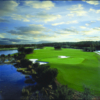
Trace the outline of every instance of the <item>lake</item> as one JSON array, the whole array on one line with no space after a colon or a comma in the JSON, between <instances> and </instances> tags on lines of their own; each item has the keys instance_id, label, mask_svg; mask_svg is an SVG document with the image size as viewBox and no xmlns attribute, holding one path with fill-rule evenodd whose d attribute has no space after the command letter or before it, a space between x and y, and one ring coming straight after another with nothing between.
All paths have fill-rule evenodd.
<instances>
[{"instance_id":1,"label":"lake","mask_svg":"<svg viewBox=\"0 0 100 100\"><path fill-rule=\"evenodd\" d=\"M31 85L36 85L36 81L34 84L29 84L28 82L28 84L24 82L26 80L25 75L20 72L17 72L17 67L16 69L13 65L9 64L3 64L5 65L0 65L0 100L2 99L3 100L20 100L21 94L21 92L24 86L25 87ZM9 50L5 51L0 51L0 54L4 54L6 55L10 54L17 53L17 50ZM30 78L32 78L31 75Z\"/></svg>"},{"instance_id":2,"label":"lake","mask_svg":"<svg viewBox=\"0 0 100 100\"><path fill-rule=\"evenodd\" d=\"M16 50L3 50L5 51L0 51L0 55L3 54L8 55L9 54L13 54L19 52Z\"/></svg>"}]
</instances>

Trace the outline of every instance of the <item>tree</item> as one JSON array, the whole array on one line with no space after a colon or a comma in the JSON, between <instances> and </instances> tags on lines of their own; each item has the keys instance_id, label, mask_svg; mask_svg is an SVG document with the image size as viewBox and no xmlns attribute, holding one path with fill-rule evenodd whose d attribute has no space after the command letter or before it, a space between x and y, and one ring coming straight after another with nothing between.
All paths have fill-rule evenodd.
<instances>
[{"instance_id":1,"label":"tree","mask_svg":"<svg viewBox=\"0 0 100 100\"><path fill-rule=\"evenodd\" d=\"M25 58L25 54L23 53L24 54L19 54L18 52L18 56L17 59L21 60Z\"/></svg>"},{"instance_id":2,"label":"tree","mask_svg":"<svg viewBox=\"0 0 100 100\"><path fill-rule=\"evenodd\" d=\"M33 53L34 48L33 50L33 48L28 48L23 51L27 54L32 53Z\"/></svg>"},{"instance_id":3,"label":"tree","mask_svg":"<svg viewBox=\"0 0 100 100\"><path fill-rule=\"evenodd\" d=\"M33 64L34 69L37 70L38 66L39 68L39 63L37 62Z\"/></svg>"},{"instance_id":4,"label":"tree","mask_svg":"<svg viewBox=\"0 0 100 100\"><path fill-rule=\"evenodd\" d=\"M39 77L40 76L41 76L46 69L50 68L50 66L48 65L40 65L42 66L38 66L36 70Z\"/></svg>"},{"instance_id":5,"label":"tree","mask_svg":"<svg viewBox=\"0 0 100 100\"><path fill-rule=\"evenodd\" d=\"M23 53L25 49L25 48L21 46L22 47L18 47L18 52L21 53L19 52Z\"/></svg>"},{"instance_id":6,"label":"tree","mask_svg":"<svg viewBox=\"0 0 100 100\"><path fill-rule=\"evenodd\" d=\"M61 49L61 46L54 46L55 50L57 50Z\"/></svg>"},{"instance_id":7,"label":"tree","mask_svg":"<svg viewBox=\"0 0 100 100\"><path fill-rule=\"evenodd\" d=\"M58 72L59 71L55 68L49 68L45 70L44 71L43 73L40 77L41 81L43 85L48 85L52 83L57 76Z\"/></svg>"},{"instance_id":8,"label":"tree","mask_svg":"<svg viewBox=\"0 0 100 100\"><path fill-rule=\"evenodd\" d=\"M27 65L32 65L32 62L26 59L22 59L21 62L21 67L25 68L29 66Z\"/></svg>"}]
</instances>

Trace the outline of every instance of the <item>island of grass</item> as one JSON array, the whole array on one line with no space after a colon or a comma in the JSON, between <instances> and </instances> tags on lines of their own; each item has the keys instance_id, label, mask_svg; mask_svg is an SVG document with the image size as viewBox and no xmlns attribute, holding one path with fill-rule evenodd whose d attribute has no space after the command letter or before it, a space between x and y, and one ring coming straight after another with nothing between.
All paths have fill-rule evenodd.
<instances>
[{"instance_id":1,"label":"island of grass","mask_svg":"<svg viewBox=\"0 0 100 100\"><path fill-rule=\"evenodd\" d=\"M28 54L26 55L26 59L39 59L37 60L42 61L49 62L51 68L56 68L58 69L58 73L57 78L58 82L62 84L63 85L69 85L67 86L75 90L82 91L83 91L83 87L84 85L90 88L90 90L94 93L92 94L100 95L100 65L99 60L100 56L93 52L83 52L82 50L76 49L71 49L67 48L67 49L56 50L52 47L45 47L44 49L36 50L32 54ZM57 57L61 55L66 56L70 56L67 58L58 58L60 57Z\"/></svg>"}]
</instances>

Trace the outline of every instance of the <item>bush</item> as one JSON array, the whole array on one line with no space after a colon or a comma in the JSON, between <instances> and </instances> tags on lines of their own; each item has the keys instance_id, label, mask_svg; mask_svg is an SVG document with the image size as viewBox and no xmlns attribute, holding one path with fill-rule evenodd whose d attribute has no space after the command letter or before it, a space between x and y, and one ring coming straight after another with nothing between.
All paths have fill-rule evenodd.
<instances>
[{"instance_id":1,"label":"bush","mask_svg":"<svg viewBox=\"0 0 100 100\"><path fill-rule=\"evenodd\" d=\"M39 66L39 63L37 62L35 63L34 63L32 67L34 67L34 68L36 71Z\"/></svg>"},{"instance_id":2,"label":"bush","mask_svg":"<svg viewBox=\"0 0 100 100\"><path fill-rule=\"evenodd\" d=\"M32 53L33 53L34 48L33 50L33 48L28 48L23 51L27 54Z\"/></svg>"},{"instance_id":3,"label":"bush","mask_svg":"<svg viewBox=\"0 0 100 100\"><path fill-rule=\"evenodd\" d=\"M37 68L36 70L38 75L41 76L46 69L50 68L50 66L48 65L42 65L38 67Z\"/></svg>"},{"instance_id":4,"label":"bush","mask_svg":"<svg viewBox=\"0 0 100 100\"><path fill-rule=\"evenodd\" d=\"M8 58L9 57L12 55L8 54Z\"/></svg>"},{"instance_id":5,"label":"bush","mask_svg":"<svg viewBox=\"0 0 100 100\"><path fill-rule=\"evenodd\" d=\"M3 54L1 54L1 57L5 57L5 55Z\"/></svg>"},{"instance_id":6,"label":"bush","mask_svg":"<svg viewBox=\"0 0 100 100\"><path fill-rule=\"evenodd\" d=\"M19 56L16 58L20 60L25 58L25 54L19 54L18 52L18 55Z\"/></svg>"},{"instance_id":7,"label":"bush","mask_svg":"<svg viewBox=\"0 0 100 100\"><path fill-rule=\"evenodd\" d=\"M24 68L28 67L28 65L32 65L32 62L26 59L22 59L21 62L21 67L25 67Z\"/></svg>"},{"instance_id":8,"label":"bush","mask_svg":"<svg viewBox=\"0 0 100 100\"><path fill-rule=\"evenodd\" d=\"M52 83L57 76L58 72L59 71L55 68L49 68L45 70L44 71L40 78L42 81L41 81L44 85L48 85Z\"/></svg>"},{"instance_id":9,"label":"bush","mask_svg":"<svg viewBox=\"0 0 100 100\"><path fill-rule=\"evenodd\" d=\"M55 50L61 49L61 46L55 46L55 48L54 46Z\"/></svg>"},{"instance_id":10,"label":"bush","mask_svg":"<svg viewBox=\"0 0 100 100\"><path fill-rule=\"evenodd\" d=\"M66 85L62 85L64 86L57 87L57 88L54 92L54 99L57 100L72 100L74 98L72 96L74 92L72 90L68 89Z\"/></svg>"},{"instance_id":11,"label":"bush","mask_svg":"<svg viewBox=\"0 0 100 100\"><path fill-rule=\"evenodd\" d=\"M85 86L83 86L84 91L81 96L82 100L92 100L90 93L90 89Z\"/></svg>"},{"instance_id":12,"label":"bush","mask_svg":"<svg viewBox=\"0 0 100 100\"><path fill-rule=\"evenodd\" d=\"M17 55L15 53L14 56L13 56L16 61L17 59Z\"/></svg>"},{"instance_id":13,"label":"bush","mask_svg":"<svg viewBox=\"0 0 100 100\"><path fill-rule=\"evenodd\" d=\"M23 47L18 47L18 52L24 52L25 48Z\"/></svg>"},{"instance_id":14,"label":"bush","mask_svg":"<svg viewBox=\"0 0 100 100\"><path fill-rule=\"evenodd\" d=\"M25 96L29 95L29 90L24 88L22 90L22 95L26 95Z\"/></svg>"}]
</instances>

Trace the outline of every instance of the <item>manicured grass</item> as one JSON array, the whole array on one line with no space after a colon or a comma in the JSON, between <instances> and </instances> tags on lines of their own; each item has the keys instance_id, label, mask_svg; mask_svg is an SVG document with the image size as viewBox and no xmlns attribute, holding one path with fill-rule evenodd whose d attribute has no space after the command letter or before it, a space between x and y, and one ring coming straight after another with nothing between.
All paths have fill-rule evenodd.
<instances>
[{"instance_id":1,"label":"manicured grass","mask_svg":"<svg viewBox=\"0 0 100 100\"><path fill-rule=\"evenodd\" d=\"M97 95L100 95L100 64L99 62L100 56L93 52L84 52L80 50L76 49L70 49L54 50L54 48L52 47L45 47L44 49L36 50L35 49L33 54L30 54L26 55L26 58L29 59L39 59L39 61L45 61L50 63L51 68L57 68L59 73L58 74L57 79L60 83L65 85L66 84L71 88L79 91L83 91L83 85L87 85L86 86L91 88L91 91L95 91L93 93ZM57 57L61 55L64 56L71 56L68 58L59 58Z\"/></svg>"}]
</instances>

